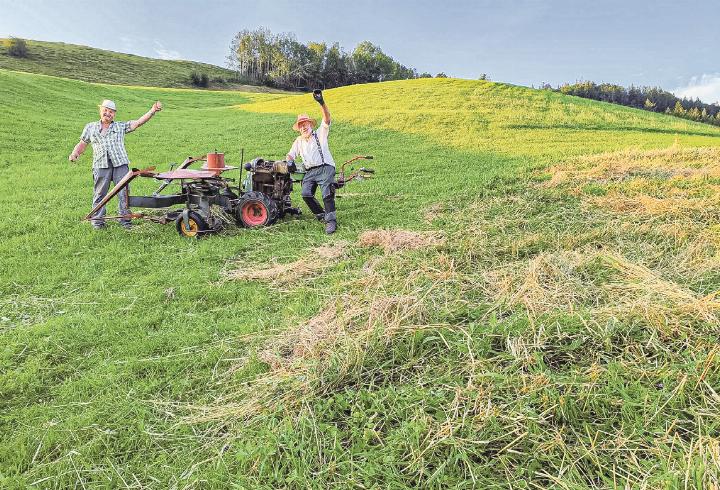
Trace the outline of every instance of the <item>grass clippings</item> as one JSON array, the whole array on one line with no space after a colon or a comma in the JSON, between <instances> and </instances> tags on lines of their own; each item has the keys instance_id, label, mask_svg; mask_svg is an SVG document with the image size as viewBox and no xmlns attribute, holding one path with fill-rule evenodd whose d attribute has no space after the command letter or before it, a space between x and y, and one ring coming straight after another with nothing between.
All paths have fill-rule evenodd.
<instances>
[{"instance_id":1,"label":"grass clippings","mask_svg":"<svg viewBox=\"0 0 720 490\"><path fill-rule=\"evenodd\" d=\"M362 247L381 247L386 253L392 253L404 250L412 250L437 246L444 244L444 240L438 232L417 232L405 230L372 230L361 233L358 239L358 245Z\"/></svg>"},{"instance_id":2,"label":"grass clippings","mask_svg":"<svg viewBox=\"0 0 720 490\"><path fill-rule=\"evenodd\" d=\"M332 244L318 247L304 257L295 261L287 263L274 263L269 266L262 265L257 268L242 266L226 273L227 278L235 280L255 280L266 281L276 284L286 284L294 282L300 279L318 274L335 264L346 252L348 243L343 240Z\"/></svg>"}]
</instances>

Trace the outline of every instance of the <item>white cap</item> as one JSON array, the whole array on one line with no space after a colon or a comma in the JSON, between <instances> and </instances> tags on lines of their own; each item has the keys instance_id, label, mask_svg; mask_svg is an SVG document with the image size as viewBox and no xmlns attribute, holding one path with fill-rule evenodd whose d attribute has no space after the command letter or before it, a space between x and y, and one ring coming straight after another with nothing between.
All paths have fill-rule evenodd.
<instances>
[{"instance_id":1,"label":"white cap","mask_svg":"<svg viewBox=\"0 0 720 490\"><path fill-rule=\"evenodd\" d=\"M115 103L111 100L107 100L106 98L100 105L102 107L103 107L116 111L116 107Z\"/></svg>"}]
</instances>

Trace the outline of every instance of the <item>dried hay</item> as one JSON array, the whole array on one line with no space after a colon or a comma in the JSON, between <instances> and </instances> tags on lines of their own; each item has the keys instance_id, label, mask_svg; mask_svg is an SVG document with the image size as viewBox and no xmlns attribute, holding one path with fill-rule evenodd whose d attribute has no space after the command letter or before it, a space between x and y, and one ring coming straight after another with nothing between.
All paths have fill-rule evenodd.
<instances>
[{"instance_id":1,"label":"dried hay","mask_svg":"<svg viewBox=\"0 0 720 490\"><path fill-rule=\"evenodd\" d=\"M609 283L604 288L614 301L609 308L615 315L630 312L638 314L655 325L659 322L668 325L675 325L686 320L696 320L714 323L720 322L720 302L717 298L720 290L707 295L699 295L676 282L662 278L659 274L645 266L635 263L616 253L606 253L601 256L605 264L620 272L620 279Z\"/></svg>"},{"instance_id":2,"label":"dried hay","mask_svg":"<svg viewBox=\"0 0 720 490\"><path fill-rule=\"evenodd\" d=\"M689 213L696 212L703 212L716 204L706 199L677 197L659 198L645 195L629 196L617 193L613 193L605 196L591 196L587 198L588 202L601 208L607 209L619 213L633 213L651 216L685 216Z\"/></svg>"},{"instance_id":3,"label":"dried hay","mask_svg":"<svg viewBox=\"0 0 720 490\"><path fill-rule=\"evenodd\" d=\"M402 250L410 250L438 246L444 244L444 239L436 232L416 232L404 230L370 230L362 233L358 239L358 244L362 247L369 247L376 246L380 247L387 253L393 253Z\"/></svg>"},{"instance_id":4,"label":"dried hay","mask_svg":"<svg viewBox=\"0 0 720 490\"><path fill-rule=\"evenodd\" d=\"M717 297L720 291L705 295L699 295L683 285L663 277L658 273L643 265L635 263L618 253L609 251L586 250L582 251L566 251L542 254L528 261L514 263L502 268L487 272L484 276L488 292L499 307L523 307L531 318L559 311L571 313L581 308L591 310L593 319L598 320L641 318L646 325L661 328L665 326L678 326L691 320L710 322L720 322L720 301Z\"/></svg>"},{"instance_id":5,"label":"dried hay","mask_svg":"<svg viewBox=\"0 0 720 490\"><path fill-rule=\"evenodd\" d=\"M431 223L445 213L449 211L449 207L443 203L434 203L427 207L423 214L423 218L426 223Z\"/></svg>"},{"instance_id":6,"label":"dried hay","mask_svg":"<svg viewBox=\"0 0 720 490\"><path fill-rule=\"evenodd\" d=\"M316 274L331 266L345 254L348 244L345 240L332 244L319 247L306 256L296 261L288 263L276 263L268 267L263 267L255 269L243 267L227 272L226 276L230 279L239 280L258 280L281 284L291 283L299 279Z\"/></svg>"},{"instance_id":7,"label":"dried hay","mask_svg":"<svg viewBox=\"0 0 720 490\"><path fill-rule=\"evenodd\" d=\"M543 183L542 187L556 187L568 184L578 184L591 182L604 183L622 182L638 178L665 179L677 178L686 179L703 179L720 177L720 148L692 148L682 149L676 146L665 149L646 151L634 149L582 157L554 167L550 168L551 179Z\"/></svg>"},{"instance_id":8,"label":"dried hay","mask_svg":"<svg viewBox=\"0 0 720 490\"><path fill-rule=\"evenodd\" d=\"M706 221L720 211L720 187L707 179L720 179L720 148L694 148L684 149L674 146L666 149L649 151L630 150L583 157L552 168L550 180L543 183L541 187L563 188L574 195L582 196L586 202L616 213L655 217L667 217L673 219L692 216L695 221Z\"/></svg>"},{"instance_id":9,"label":"dried hay","mask_svg":"<svg viewBox=\"0 0 720 490\"><path fill-rule=\"evenodd\" d=\"M527 310L530 315L537 316L557 309L572 310L585 303L593 296L593 292L585 282L578 270L596 258L597 253L586 254L572 251L554 253L543 253L527 261L520 261L486 272L484 277L489 295L499 304L512 307L521 306Z\"/></svg>"},{"instance_id":10,"label":"dried hay","mask_svg":"<svg viewBox=\"0 0 720 490\"><path fill-rule=\"evenodd\" d=\"M416 312L419 305L416 297L409 295L387 296L378 294L366 304L360 304L348 298L327 305L315 316L306 322L276 338L258 353L258 358L269 365L273 371L291 369L297 360L322 357L338 341L350 334L361 337L381 325L387 331L397 329L403 321Z\"/></svg>"}]
</instances>

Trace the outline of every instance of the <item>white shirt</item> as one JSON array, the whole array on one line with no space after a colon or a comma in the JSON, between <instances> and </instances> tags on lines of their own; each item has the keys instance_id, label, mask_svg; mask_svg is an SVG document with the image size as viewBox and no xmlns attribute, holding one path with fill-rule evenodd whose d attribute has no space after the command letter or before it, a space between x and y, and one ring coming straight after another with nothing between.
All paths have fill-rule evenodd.
<instances>
[{"instance_id":1,"label":"white shirt","mask_svg":"<svg viewBox=\"0 0 720 490\"><path fill-rule=\"evenodd\" d=\"M311 168L325 164L335 167L335 163L329 149L328 143L329 125L322 121L319 128L307 139L302 136L298 136L294 142L288 154L294 161L299 155L302 159L305 169Z\"/></svg>"}]
</instances>

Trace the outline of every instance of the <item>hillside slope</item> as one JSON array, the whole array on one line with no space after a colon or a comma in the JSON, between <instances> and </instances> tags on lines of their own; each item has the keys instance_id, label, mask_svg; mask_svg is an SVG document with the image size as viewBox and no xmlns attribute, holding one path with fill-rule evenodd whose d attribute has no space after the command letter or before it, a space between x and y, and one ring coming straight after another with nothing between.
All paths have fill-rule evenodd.
<instances>
[{"instance_id":1,"label":"hillside slope","mask_svg":"<svg viewBox=\"0 0 720 490\"><path fill-rule=\"evenodd\" d=\"M199 241L182 240L172 227L139 222L129 234L116 225L96 234L81 220L91 201L90 156L73 165L66 158L102 98L116 100L119 120L133 119L159 98L166 109L126 140L133 166L165 165L216 149L225 152L230 166L257 156L282 158L296 135L290 128L298 111L319 115L312 97L113 86L0 70L0 207L3 211L0 267L0 487L289 488L712 488L720 484L719 357L720 285L720 129L572 97L482 81L422 80L347 87L325 92L334 119L330 146L338 163L356 154L374 154L375 179L352 183L338 193L339 232L328 238L308 213L262 230L234 230ZM157 182L138 182L133 192L153 192Z\"/></svg>"},{"instance_id":2,"label":"hillside slope","mask_svg":"<svg viewBox=\"0 0 720 490\"><path fill-rule=\"evenodd\" d=\"M629 146L644 146L651 133L665 134L717 136L717 128L663 115L525 87L481 81L450 79L418 79L338 88L333 90L333 112L342 122L421 136L443 147L476 151L493 151L510 156L545 157L552 158ZM259 112L296 114L315 111L311 99L291 97L253 105L246 109Z\"/></svg>"},{"instance_id":3,"label":"hillside slope","mask_svg":"<svg viewBox=\"0 0 720 490\"><path fill-rule=\"evenodd\" d=\"M273 90L260 86L244 85L236 81L236 73L231 70L204 63L180 60L162 60L104 50L85 46L54 42L27 40L28 50L28 58L19 58L8 55L7 39L0 39L0 68L19 71L64 77L91 82L126 85L192 88L191 74L195 72L207 74L210 81L210 88L268 92Z\"/></svg>"}]
</instances>

